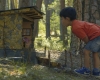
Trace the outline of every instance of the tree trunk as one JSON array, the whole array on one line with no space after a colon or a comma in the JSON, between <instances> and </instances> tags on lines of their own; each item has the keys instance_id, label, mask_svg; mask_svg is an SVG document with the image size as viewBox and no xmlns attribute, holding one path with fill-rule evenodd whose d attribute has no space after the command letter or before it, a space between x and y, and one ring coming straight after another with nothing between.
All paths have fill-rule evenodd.
<instances>
[{"instance_id":1,"label":"tree trunk","mask_svg":"<svg viewBox=\"0 0 100 80\"><path fill-rule=\"evenodd\" d=\"M60 31L61 37L60 38L63 42L63 46L66 47L64 46L68 46L68 37L66 41L65 38L66 36L67 38L67 28L66 27L62 25L61 20L60 18ZM60 0L60 9L63 10L61 9L65 8L65 0Z\"/></svg>"},{"instance_id":2,"label":"tree trunk","mask_svg":"<svg viewBox=\"0 0 100 80\"><path fill-rule=\"evenodd\" d=\"M45 0L45 4L46 16L46 38L49 38L50 36L50 10L48 9L48 5L49 5L51 1L49 0Z\"/></svg>"},{"instance_id":3,"label":"tree trunk","mask_svg":"<svg viewBox=\"0 0 100 80\"><path fill-rule=\"evenodd\" d=\"M39 23L39 20L38 19L34 21L34 38L38 36ZM36 5L38 7L38 11L39 9L41 12L42 2L44 0L37 0Z\"/></svg>"},{"instance_id":4,"label":"tree trunk","mask_svg":"<svg viewBox=\"0 0 100 80\"><path fill-rule=\"evenodd\" d=\"M0 3L0 10L5 10L5 6L6 2L5 0L1 0Z\"/></svg>"},{"instance_id":5,"label":"tree trunk","mask_svg":"<svg viewBox=\"0 0 100 80\"><path fill-rule=\"evenodd\" d=\"M11 9L16 9L20 6L18 6L19 4L19 0L11 0Z\"/></svg>"},{"instance_id":6,"label":"tree trunk","mask_svg":"<svg viewBox=\"0 0 100 80\"><path fill-rule=\"evenodd\" d=\"M63 25L62 24L60 19L60 30L61 38L60 36L61 40L64 40L65 38L65 33L64 35L65 31L63 30L65 30ZM60 0L60 5L61 11L64 7L65 9L65 0Z\"/></svg>"},{"instance_id":7,"label":"tree trunk","mask_svg":"<svg viewBox=\"0 0 100 80\"><path fill-rule=\"evenodd\" d=\"M30 5L30 1L28 0L19 0L19 6L22 7L29 7Z\"/></svg>"},{"instance_id":8,"label":"tree trunk","mask_svg":"<svg viewBox=\"0 0 100 80\"><path fill-rule=\"evenodd\" d=\"M86 1L88 0L84 0L85 2L84 15L84 20L87 21L98 24L99 26L100 24L100 0L90 0Z\"/></svg>"},{"instance_id":9,"label":"tree trunk","mask_svg":"<svg viewBox=\"0 0 100 80\"><path fill-rule=\"evenodd\" d=\"M37 0L29 0L29 5L32 6L36 6ZM41 3L41 0L40 1Z\"/></svg>"},{"instance_id":10,"label":"tree trunk","mask_svg":"<svg viewBox=\"0 0 100 80\"><path fill-rule=\"evenodd\" d=\"M79 51L79 46L80 48L79 44L80 46L80 41L72 32L71 34L71 38L70 49L72 53L77 53L75 52ZM81 7L82 3L80 0L74 0L73 5L76 10L77 14L77 18L78 20L82 20L82 5ZM78 43L77 44L77 42L78 42Z\"/></svg>"},{"instance_id":11,"label":"tree trunk","mask_svg":"<svg viewBox=\"0 0 100 80\"><path fill-rule=\"evenodd\" d=\"M34 20L34 24L33 37L33 47L34 49L34 45L35 37L39 36L38 35L38 31L39 25L39 20L37 19L38 20ZM38 11L39 9L41 12L42 2L44 0L37 0L36 5L38 7Z\"/></svg>"}]
</instances>

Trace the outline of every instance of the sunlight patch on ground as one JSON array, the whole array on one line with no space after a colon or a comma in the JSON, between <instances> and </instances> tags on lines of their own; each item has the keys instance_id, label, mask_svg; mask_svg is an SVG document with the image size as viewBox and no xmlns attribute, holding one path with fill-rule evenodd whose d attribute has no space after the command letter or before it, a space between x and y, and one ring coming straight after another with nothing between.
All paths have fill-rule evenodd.
<instances>
[{"instance_id":1,"label":"sunlight patch on ground","mask_svg":"<svg viewBox=\"0 0 100 80\"><path fill-rule=\"evenodd\" d=\"M20 63L17 64L13 63L12 65L10 64L11 65L7 64L0 64L0 80L90 80L92 79L82 76L80 76L76 75L69 71L70 72L57 71L57 69L44 66L40 65L34 65L26 64L28 65ZM98 79L94 79L92 80L96 80Z\"/></svg>"}]
</instances>

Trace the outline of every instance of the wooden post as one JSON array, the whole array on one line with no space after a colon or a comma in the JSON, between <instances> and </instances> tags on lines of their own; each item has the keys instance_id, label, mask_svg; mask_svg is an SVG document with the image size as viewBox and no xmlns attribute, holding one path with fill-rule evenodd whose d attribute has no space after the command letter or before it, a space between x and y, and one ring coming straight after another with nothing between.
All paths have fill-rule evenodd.
<instances>
[{"instance_id":1,"label":"wooden post","mask_svg":"<svg viewBox=\"0 0 100 80\"><path fill-rule=\"evenodd\" d=\"M72 58L72 54L73 53L69 52L70 54L71 66L71 71L73 67Z\"/></svg>"},{"instance_id":2,"label":"wooden post","mask_svg":"<svg viewBox=\"0 0 100 80\"><path fill-rule=\"evenodd\" d=\"M4 29L6 25L5 26L6 22L4 21L3 33L3 43L4 53L4 57L7 57L6 49L5 45L6 47L5 42L5 33Z\"/></svg>"},{"instance_id":3,"label":"wooden post","mask_svg":"<svg viewBox=\"0 0 100 80\"><path fill-rule=\"evenodd\" d=\"M66 65L67 61L67 51L65 49L65 66L67 66L67 63Z\"/></svg>"},{"instance_id":4,"label":"wooden post","mask_svg":"<svg viewBox=\"0 0 100 80\"><path fill-rule=\"evenodd\" d=\"M91 52L90 57L90 72L91 70L92 71L92 67L93 57L92 59L93 56ZM92 72L90 74L90 76L92 76Z\"/></svg>"},{"instance_id":5,"label":"wooden post","mask_svg":"<svg viewBox=\"0 0 100 80\"><path fill-rule=\"evenodd\" d=\"M82 52L83 54L82 49L82 40L80 38L80 45L79 50L81 61L80 66L82 67L83 66L82 63Z\"/></svg>"},{"instance_id":6,"label":"wooden post","mask_svg":"<svg viewBox=\"0 0 100 80\"><path fill-rule=\"evenodd\" d=\"M44 48L44 55L46 58L46 45Z\"/></svg>"},{"instance_id":7,"label":"wooden post","mask_svg":"<svg viewBox=\"0 0 100 80\"><path fill-rule=\"evenodd\" d=\"M81 61L80 65L82 68L82 51L80 51L80 55Z\"/></svg>"},{"instance_id":8,"label":"wooden post","mask_svg":"<svg viewBox=\"0 0 100 80\"><path fill-rule=\"evenodd\" d=\"M48 54L49 64L49 68L50 66L50 51L48 49Z\"/></svg>"}]
</instances>

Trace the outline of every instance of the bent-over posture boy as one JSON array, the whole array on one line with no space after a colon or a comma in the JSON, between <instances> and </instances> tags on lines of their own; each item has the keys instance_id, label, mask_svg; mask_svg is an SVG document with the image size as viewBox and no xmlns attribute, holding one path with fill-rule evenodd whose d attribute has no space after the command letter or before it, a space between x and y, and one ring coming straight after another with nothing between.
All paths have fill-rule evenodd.
<instances>
[{"instance_id":1,"label":"bent-over posture boy","mask_svg":"<svg viewBox=\"0 0 100 80\"><path fill-rule=\"evenodd\" d=\"M90 70L90 55L91 51L93 53L93 57L94 67L92 71L92 75L99 77L100 76L100 72L99 70L100 64L99 55L98 55L100 51L100 26L99 26L95 24L84 21L76 20L76 12L74 8L72 7L67 7L65 8L60 11L60 15L61 19L63 25L67 27L70 26L71 26L71 29L74 34L79 38L87 44L84 46L83 55L84 53L84 65L83 67L79 69L75 69L74 71L79 74L82 74L89 75L91 71Z\"/></svg>"}]
</instances>

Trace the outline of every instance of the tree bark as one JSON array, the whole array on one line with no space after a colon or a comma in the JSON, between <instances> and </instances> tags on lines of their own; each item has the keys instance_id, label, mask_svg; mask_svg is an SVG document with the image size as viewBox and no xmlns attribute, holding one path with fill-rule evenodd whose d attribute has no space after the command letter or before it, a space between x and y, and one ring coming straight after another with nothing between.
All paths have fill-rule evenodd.
<instances>
[{"instance_id":1,"label":"tree bark","mask_svg":"<svg viewBox=\"0 0 100 80\"><path fill-rule=\"evenodd\" d=\"M34 38L38 36L39 23L39 22L38 18L37 20L34 20ZM37 0L36 5L37 6L39 11L41 11L42 3L43 0Z\"/></svg>"},{"instance_id":2,"label":"tree bark","mask_svg":"<svg viewBox=\"0 0 100 80\"><path fill-rule=\"evenodd\" d=\"M39 36L38 35L38 31L39 25L39 20L37 19L38 20L34 20L34 24L33 37L33 47L34 49L34 45L35 37ZM44 0L37 0L36 4L38 8L38 10L40 10L41 12L42 2Z\"/></svg>"},{"instance_id":3,"label":"tree bark","mask_svg":"<svg viewBox=\"0 0 100 80\"><path fill-rule=\"evenodd\" d=\"M65 31L64 27L61 22L61 18L60 20L60 32L61 36L60 39L63 40L65 39L65 34L63 33L65 33L64 29ZM63 10L61 9L65 8L65 0L60 0L60 9Z\"/></svg>"},{"instance_id":4,"label":"tree bark","mask_svg":"<svg viewBox=\"0 0 100 80\"><path fill-rule=\"evenodd\" d=\"M45 0L45 4L46 16L46 38L49 38L50 36L50 10L48 8L49 3L50 5L50 0Z\"/></svg>"},{"instance_id":5,"label":"tree bark","mask_svg":"<svg viewBox=\"0 0 100 80\"><path fill-rule=\"evenodd\" d=\"M22 7L29 7L30 5L30 1L28 0L19 0L19 6Z\"/></svg>"},{"instance_id":6,"label":"tree bark","mask_svg":"<svg viewBox=\"0 0 100 80\"><path fill-rule=\"evenodd\" d=\"M64 46L68 46L68 37L66 41L65 38L66 36L67 38L67 30L66 26L63 26L61 22L61 18L60 20L60 31L61 37L60 38L63 42L63 46L66 47ZM61 9L65 8L65 0L60 0L60 9L63 10Z\"/></svg>"},{"instance_id":7,"label":"tree bark","mask_svg":"<svg viewBox=\"0 0 100 80\"><path fill-rule=\"evenodd\" d=\"M11 9L16 9L20 6L18 6L19 4L19 0L11 0Z\"/></svg>"},{"instance_id":8,"label":"tree bark","mask_svg":"<svg viewBox=\"0 0 100 80\"><path fill-rule=\"evenodd\" d=\"M6 0L1 0L0 3L0 10L5 10Z\"/></svg>"},{"instance_id":9,"label":"tree bark","mask_svg":"<svg viewBox=\"0 0 100 80\"><path fill-rule=\"evenodd\" d=\"M77 50L78 52L80 47L79 44L80 46L80 42L79 38L77 38L71 31L71 37L70 50L72 53L77 53ZM78 20L82 20L82 4L81 0L74 0L73 5L73 6L76 10L77 14L77 18Z\"/></svg>"},{"instance_id":10,"label":"tree bark","mask_svg":"<svg viewBox=\"0 0 100 80\"><path fill-rule=\"evenodd\" d=\"M84 15L84 20L90 22L95 23L99 25L100 25L100 0L87 0L89 1L85 0L84 0L85 2Z\"/></svg>"}]
</instances>

